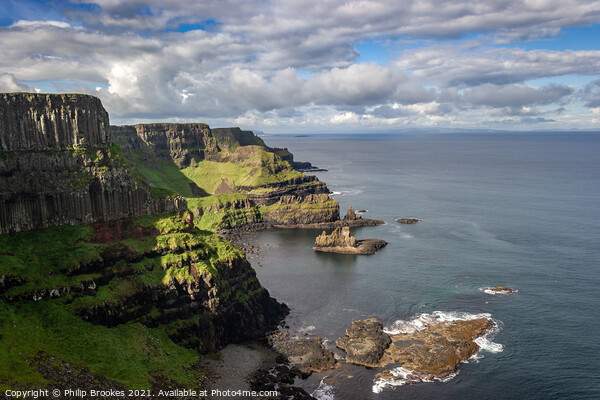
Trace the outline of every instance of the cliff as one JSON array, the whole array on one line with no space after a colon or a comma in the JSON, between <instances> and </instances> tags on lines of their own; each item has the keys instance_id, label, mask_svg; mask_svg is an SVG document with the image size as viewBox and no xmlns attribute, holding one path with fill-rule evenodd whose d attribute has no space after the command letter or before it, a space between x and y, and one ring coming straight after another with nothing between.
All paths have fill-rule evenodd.
<instances>
[{"instance_id":1,"label":"cliff","mask_svg":"<svg viewBox=\"0 0 600 400\"><path fill-rule=\"evenodd\" d=\"M77 224L131 217L149 214L180 211L186 208L183 198L164 192L152 192L149 186L131 171L118 146L112 145L108 115L97 98L85 95L16 94L0 94L0 233L18 232L64 224Z\"/></svg>"},{"instance_id":2,"label":"cliff","mask_svg":"<svg viewBox=\"0 0 600 400\"><path fill-rule=\"evenodd\" d=\"M46 381L56 385L56 366L61 363L72 364L64 373L65 388L79 383L78 368L84 368L96 377L133 388L198 387L204 372L194 365L199 354L211 353L230 343L263 336L285 315L287 308L275 301L261 285L242 251L214 234L188 228L185 218L173 215L139 217L134 219L55 228L0 236L0 328L5 342L10 344L3 352L3 364L0 368L0 387L21 387L28 382L35 382L42 388ZM154 381L157 373L167 376L167 380ZM54 362L37 361L40 357L51 358ZM94 383L80 382L85 387Z\"/></svg>"},{"instance_id":3,"label":"cliff","mask_svg":"<svg viewBox=\"0 0 600 400\"><path fill-rule=\"evenodd\" d=\"M36 388L131 389L202 388L208 374L198 365L199 355L214 352L228 344L262 336L286 314L288 308L273 299L260 283L242 251L213 233L195 229L193 214L187 211L186 200L168 185L156 185L136 169L113 139L107 115L98 99L80 95L2 94L0 100L0 323L1 339L0 390ZM148 169L139 168L151 177L161 173L161 163L175 171L211 157L221 158L215 138L205 124L153 124L115 130L127 154L155 154ZM225 208L232 220L241 218L235 211L240 210L248 221L258 218L245 208L258 208L246 199L232 199ZM197 193L202 188L190 185L184 188ZM202 217L203 209L195 209L197 217Z\"/></svg>"},{"instance_id":4,"label":"cliff","mask_svg":"<svg viewBox=\"0 0 600 400\"><path fill-rule=\"evenodd\" d=\"M293 156L287 150L269 148L262 139L250 132L235 128L210 129L206 124L140 124L133 126L111 127L115 140L122 148L125 155L149 184L155 187L172 190L183 196L199 218L196 226L211 230L260 223L287 225L329 222L339 220L339 205L329 197L329 189L314 176L306 175L294 169L287 160L293 160ZM235 207L233 213L229 206L232 200L244 200Z\"/></svg>"}]
</instances>

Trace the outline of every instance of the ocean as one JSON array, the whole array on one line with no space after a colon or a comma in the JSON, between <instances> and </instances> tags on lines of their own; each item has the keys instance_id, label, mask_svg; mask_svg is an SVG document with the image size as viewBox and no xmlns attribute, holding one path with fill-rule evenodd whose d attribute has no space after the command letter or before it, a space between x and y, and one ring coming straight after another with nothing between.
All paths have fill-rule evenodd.
<instances>
[{"instance_id":1,"label":"ocean","mask_svg":"<svg viewBox=\"0 0 600 400\"><path fill-rule=\"evenodd\" d=\"M264 136L267 145L288 148L298 161L308 161L328 171L315 174L326 183L341 207L342 217L350 204L355 210L366 209L365 217L385 220L386 225L353 229L356 238L381 238L390 244L371 257L316 253L312 248L318 230L267 231L256 233L253 240L261 249L258 256L249 257L261 282L275 298L288 304L292 311L286 321L294 333L323 337L328 348L335 349L334 342L354 320L376 316L389 328L398 321L410 321L426 313L450 316L490 314L499 329L487 338L477 358L461 365L458 375L444 382L419 383L412 385L375 387L376 370L345 364L336 370L314 375L298 384L321 399L600 399L600 291L600 133L405 133L396 135L348 135ZM512 295L488 294L482 289L503 284L519 291ZM394 222L401 217L417 217L423 221L411 226Z\"/></svg>"}]
</instances>

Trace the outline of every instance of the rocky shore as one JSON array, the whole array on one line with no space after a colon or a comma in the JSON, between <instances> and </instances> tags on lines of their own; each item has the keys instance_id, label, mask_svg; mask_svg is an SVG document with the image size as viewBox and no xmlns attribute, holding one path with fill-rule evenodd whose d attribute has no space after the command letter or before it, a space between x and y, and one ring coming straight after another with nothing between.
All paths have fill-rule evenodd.
<instances>
[{"instance_id":1,"label":"rocky shore","mask_svg":"<svg viewBox=\"0 0 600 400\"><path fill-rule=\"evenodd\" d=\"M377 378L382 386L387 382L393 382L401 376L405 383L412 383L444 379L456 371L461 363L478 353L479 347L476 341L494 328L491 318L482 317L470 319L455 319L451 320L431 318L424 318L419 327L406 328L384 332L382 323L374 318L352 322L351 327L346 330L345 336L336 340L336 346L346 352L346 362L372 368L388 368L378 374Z\"/></svg>"}]
</instances>

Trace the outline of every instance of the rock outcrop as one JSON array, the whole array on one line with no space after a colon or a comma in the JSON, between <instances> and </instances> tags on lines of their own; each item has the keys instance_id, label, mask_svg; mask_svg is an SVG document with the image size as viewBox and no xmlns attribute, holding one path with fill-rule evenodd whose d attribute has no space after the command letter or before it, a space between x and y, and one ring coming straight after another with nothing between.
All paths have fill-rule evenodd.
<instances>
[{"instance_id":1,"label":"rock outcrop","mask_svg":"<svg viewBox=\"0 0 600 400\"><path fill-rule=\"evenodd\" d=\"M352 326L346 330L346 335L336 340L336 346L346 352L346 361L353 364L374 368L376 367L401 368L402 379L412 383L444 378L456 371L460 364L478 352L479 348L475 340L483 336L494 327L491 318L440 320L433 318L424 318L419 329L415 327L387 333L382 329L382 323L374 318L352 322ZM383 386L387 382L393 382L400 374L392 370L385 370L376 376Z\"/></svg>"},{"instance_id":2,"label":"rock outcrop","mask_svg":"<svg viewBox=\"0 0 600 400\"><path fill-rule=\"evenodd\" d=\"M185 168L193 162L197 162L216 155L219 150L216 139L207 124L199 123L174 124L170 123L152 123L150 124L139 124L131 126L112 126L111 130L115 140L122 148L126 155L132 151L143 151L160 159L171 160L180 168Z\"/></svg>"},{"instance_id":3,"label":"rock outcrop","mask_svg":"<svg viewBox=\"0 0 600 400\"><path fill-rule=\"evenodd\" d=\"M415 218L400 218L396 219L396 222L404 224L413 224L422 221L421 219Z\"/></svg>"},{"instance_id":4,"label":"rock outcrop","mask_svg":"<svg viewBox=\"0 0 600 400\"><path fill-rule=\"evenodd\" d=\"M358 240L350 235L350 227L346 226L341 227L336 227L329 236L325 231L315 239L315 251L344 254L361 255L371 255L388 243L379 239L370 239Z\"/></svg>"},{"instance_id":5,"label":"rock outcrop","mask_svg":"<svg viewBox=\"0 0 600 400\"><path fill-rule=\"evenodd\" d=\"M355 211L351 205L350 205L346 214L344 217L344 220L353 221L363 218L359 215L357 215Z\"/></svg>"},{"instance_id":6,"label":"rock outcrop","mask_svg":"<svg viewBox=\"0 0 600 400\"><path fill-rule=\"evenodd\" d=\"M336 228L332 233L328 235L324 230L321 235L316 238L315 242L315 246L320 247L356 247L356 239L350 235L350 227L344 227L340 228Z\"/></svg>"},{"instance_id":7,"label":"rock outcrop","mask_svg":"<svg viewBox=\"0 0 600 400\"><path fill-rule=\"evenodd\" d=\"M182 211L187 207L184 199L175 195L153 192L148 185L131 171L118 146L111 145L111 135L108 116L99 99L85 95L54 95L46 94L15 93L0 95L0 233L18 232L64 224L77 224L126 218L149 214Z\"/></svg>"},{"instance_id":8,"label":"rock outcrop","mask_svg":"<svg viewBox=\"0 0 600 400\"><path fill-rule=\"evenodd\" d=\"M313 372L321 372L339 367L333 352L324 348L321 337L305 338L290 338L278 332L269 337L269 342L276 351L286 357L291 364L305 375L309 375Z\"/></svg>"},{"instance_id":9,"label":"rock outcrop","mask_svg":"<svg viewBox=\"0 0 600 400\"><path fill-rule=\"evenodd\" d=\"M385 351L392 342L390 336L383 332L383 324L375 318L353 321L350 328L346 329L345 336L336 340L336 346L341 349L346 353L346 361L353 364L369 367L377 367Z\"/></svg>"},{"instance_id":10,"label":"rock outcrop","mask_svg":"<svg viewBox=\"0 0 600 400\"><path fill-rule=\"evenodd\" d=\"M518 292L518 290L505 286L498 286L496 287L490 287L482 288L483 291L489 294L510 294Z\"/></svg>"}]
</instances>

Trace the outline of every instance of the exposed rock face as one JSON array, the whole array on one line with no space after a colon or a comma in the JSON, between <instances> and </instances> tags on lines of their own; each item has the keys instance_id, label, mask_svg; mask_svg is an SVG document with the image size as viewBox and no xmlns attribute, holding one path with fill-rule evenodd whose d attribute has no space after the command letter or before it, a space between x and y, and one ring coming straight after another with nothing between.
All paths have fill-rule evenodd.
<instances>
[{"instance_id":1,"label":"exposed rock face","mask_svg":"<svg viewBox=\"0 0 600 400\"><path fill-rule=\"evenodd\" d=\"M350 227L343 227L341 228L336 228L329 236L324 230L321 235L316 238L315 243L317 247L356 247L356 239L350 235Z\"/></svg>"},{"instance_id":2,"label":"exposed rock face","mask_svg":"<svg viewBox=\"0 0 600 400\"><path fill-rule=\"evenodd\" d=\"M303 373L308 375L314 372L320 372L338 367L338 365L333 352L324 348L321 337L295 339L291 339L278 332L269 337L269 341L275 350L286 357L292 365Z\"/></svg>"},{"instance_id":3,"label":"exposed rock face","mask_svg":"<svg viewBox=\"0 0 600 400\"><path fill-rule=\"evenodd\" d=\"M24 93L1 93L0 98L0 151L37 151L60 150L67 148L90 147L108 147L110 143L110 130L108 116L99 99L92 96L75 94L64 94L60 95Z\"/></svg>"},{"instance_id":4,"label":"exposed rock face","mask_svg":"<svg viewBox=\"0 0 600 400\"><path fill-rule=\"evenodd\" d=\"M152 124L139 124L132 126L114 126L110 127L116 140L126 153L131 150L145 150L158 157L171 160L180 168L186 168L193 160L200 161L218 153L217 140L212 134L208 125L201 123L174 124L166 123L154 123Z\"/></svg>"},{"instance_id":5,"label":"exposed rock face","mask_svg":"<svg viewBox=\"0 0 600 400\"><path fill-rule=\"evenodd\" d=\"M324 230L321 235L316 238L315 245L315 250L323 252L329 252L342 254L365 255L371 255L388 243L379 239L374 239L356 240L354 237L350 236L350 226L344 226L342 227L338 227L328 236Z\"/></svg>"},{"instance_id":6,"label":"exposed rock face","mask_svg":"<svg viewBox=\"0 0 600 400\"><path fill-rule=\"evenodd\" d=\"M385 351L391 343L391 338L383 332L383 323L374 318L363 320L353 321L350 328L346 329L346 336L336 340L336 346L346 352L346 358L347 362L368 367L375 367L379 366L379 362Z\"/></svg>"},{"instance_id":7,"label":"exposed rock face","mask_svg":"<svg viewBox=\"0 0 600 400\"><path fill-rule=\"evenodd\" d=\"M376 319L361 320L352 322L352 326L346 330L346 336L338 339L335 345L346 352L346 361L353 364L371 367L402 367L406 382L430 381L434 379L441 379L456 371L462 361L466 361L480 349L474 340L484 335L494 326L489 318L483 318L460 320L438 320L431 318L424 321L421 329L408 329L389 334L383 331L381 322ZM377 375L382 382L395 380L398 374L393 370L387 370Z\"/></svg>"},{"instance_id":8,"label":"exposed rock face","mask_svg":"<svg viewBox=\"0 0 600 400\"><path fill-rule=\"evenodd\" d=\"M344 220L354 221L362 218L361 216L356 214L355 211L351 205L350 205L348 210L345 216L344 215Z\"/></svg>"},{"instance_id":9,"label":"exposed rock face","mask_svg":"<svg viewBox=\"0 0 600 400\"><path fill-rule=\"evenodd\" d=\"M267 148L263 140L250 131L244 131L237 127L232 127L230 128L213 128L212 133L218 143L220 148L229 152L233 152L237 146L246 146L253 145L260 146L264 148Z\"/></svg>"},{"instance_id":10,"label":"exposed rock face","mask_svg":"<svg viewBox=\"0 0 600 400\"><path fill-rule=\"evenodd\" d=\"M138 216L148 214L181 211L187 206L181 197L169 198L153 198L148 186L129 170L118 146L109 146L111 139L108 116L98 99L87 95L0 94L0 234L48 227L63 224L78 224Z\"/></svg>"}]
</instances>

